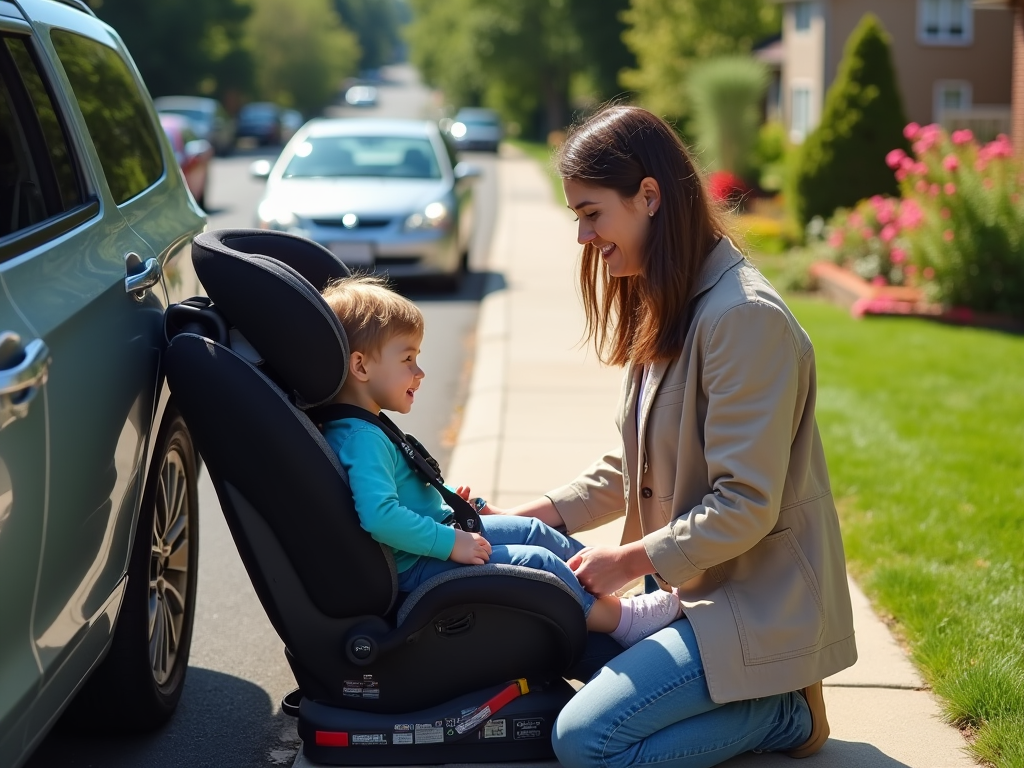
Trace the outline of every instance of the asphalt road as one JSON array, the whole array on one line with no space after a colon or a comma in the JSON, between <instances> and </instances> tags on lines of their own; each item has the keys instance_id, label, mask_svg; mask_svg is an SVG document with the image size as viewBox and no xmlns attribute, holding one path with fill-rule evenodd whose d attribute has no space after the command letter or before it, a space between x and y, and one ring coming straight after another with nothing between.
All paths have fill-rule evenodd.
<instances>
[{"instance_id":1,"label":"asphalt road","mask_svg":"<svg viewBox=\"0 0 1024 768\"><path fill-rule=\"evenodd\" d=\"M295 684L283 654L283 647L257 599L224 522L212 484L204 472L200 484L200 558L197 609L189 672L179 708L168 726L145 736L113 737L72 733L58 723L25 768L169 768L290 766L300 745L293 720L280 713L280 700ZM470 256L471 273L456 294L424 293L411 284L399 286L424 312L427 328L420 361L427 374L412 414L395 419L402 428L420 438L444 466L450 454L472 359L473 333L486 278L483 270L496 212L495 158L487 155L466 155L484 171L476 190L477 228ZM248 176L250 162L263 157L273 159L275 155L248 149L214 162L208 194L210 228L254 226L254 212L264 184ZM379 86L380 106L369 109L335 108L335 115L434 117L436 99L415 81L415 72L403 67L385 70L386 81Z\"/></svg>"}]
</instances>

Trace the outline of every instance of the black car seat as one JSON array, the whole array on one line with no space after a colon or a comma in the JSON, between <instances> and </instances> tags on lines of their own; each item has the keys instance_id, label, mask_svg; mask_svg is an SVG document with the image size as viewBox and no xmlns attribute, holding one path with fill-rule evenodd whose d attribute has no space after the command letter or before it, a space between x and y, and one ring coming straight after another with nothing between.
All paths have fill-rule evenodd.
<instances>
[{"instance_id":1,"label":"black car seat","mask_svg":"<svg viewBox=\"0 0 1024 768\"><path fill-rule=\"evenodd\" d=\"M348 343L343 329L318 290L349 270L327 249L294 235L256 230L219 230L196 236L192 250L193 265L210 298L199 297L169 308L164 319L168 342L164 367L172 394L205 463L242 561L278 635L301 692L299 729L307 756L322 763L363 764L539 759L550 756L550 728L555 714L573 692L561 676L580 656L588 638L579 599L553 574L495 564L460 568L428 581L410 595L399 595L393 558L360 527L343 467L304 411L334 398L347 373ZM507 694L509 681L526 677L530 691L468 728L467 712ZM346 748L370 744L402 747L380 751Z\"/></svg>"}]
</instances>

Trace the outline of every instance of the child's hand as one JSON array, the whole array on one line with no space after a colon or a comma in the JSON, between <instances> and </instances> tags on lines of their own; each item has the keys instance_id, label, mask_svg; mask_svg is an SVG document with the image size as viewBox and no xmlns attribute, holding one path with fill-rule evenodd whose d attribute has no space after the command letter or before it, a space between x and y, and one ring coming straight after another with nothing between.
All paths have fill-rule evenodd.
<instances>
[{"instance_id":1,"label":"child's hand","mask_svg":"<svg viewBox=\"0 0 1024 768\"><path fill-rule=\"evenodd\" d=\"M457 495L470 504L480 515L501 514L493 508L483 498L471 498L471 490L469 486L459 486L456 490Z\"/></svg>"},{"instance_id":2,"label":"child's hand","mask_svg":"<svg viewBox=\"0 0 1024 768\"><path fill-rule=\"evenodd\" d=\"M488 562L491 552L491 544L482 536L478 534L456 529L456 540L449 560L462 564L471 565L482 565Z\"/></svg>"}]
</instances>

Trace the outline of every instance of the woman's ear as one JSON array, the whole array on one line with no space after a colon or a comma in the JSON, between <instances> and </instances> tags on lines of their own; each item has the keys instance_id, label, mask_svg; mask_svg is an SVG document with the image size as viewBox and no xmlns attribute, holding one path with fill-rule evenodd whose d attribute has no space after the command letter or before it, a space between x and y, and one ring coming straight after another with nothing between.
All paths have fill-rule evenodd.
<instances>
[{"instance_id":1,"label":"woman's ear","mask_svg":"<svg viewBox=\"0 0 1024 768\"><path fill-rule=\"evenodd\" d=\"M657 180L652 177L645 177L640 184L639 194L642 198L647 215L653 217L660 207L661 199L660 186Z\"/></svg>"},{"instance_id":2,"label":"woman's ear","mask_svg":"<svg viewBox=\"0 0 1024 768\"><path fill-rule=\"evenodd\" d=\"M366 357L363 352L355 351L350 353L349 368L349 375L357 380L361 382L367 381L369 376L366 367Z\"/></svg>"}]
</instances>

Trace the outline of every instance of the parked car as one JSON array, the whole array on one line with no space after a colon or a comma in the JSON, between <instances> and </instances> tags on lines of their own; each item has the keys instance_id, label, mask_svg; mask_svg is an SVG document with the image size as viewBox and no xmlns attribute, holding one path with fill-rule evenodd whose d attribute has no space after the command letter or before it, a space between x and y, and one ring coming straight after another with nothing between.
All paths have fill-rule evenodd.
<instances>
[{"instance_id":1,"label":"parked car","mask_svg":"<svg viewBox=\"0 0 1024 768\"><path fill-rule=\"evenodd\" d=\"M352 268L386 272L392 276L429 278L453 288L457 284L466 267L472 224L472 179L480 174L475 166L456 162L434 122L417 120L315 119L306 124L285 148L272 168L268 161L256 161L252 168L253 175L267 178L267 188L258 208L257 226L302 234L328 247Z\"/></svg>"},{"instance_id":2,"label":"parked car","mask_svg":"<svg viewBox=\"0 0 1024 768\"><path fill-rule=\"evenodd\" d=\"M218 155L228 155L235 146L235 124L221 103L212 98L189 96L165 96L154 99L154 105L160 114L176 114L188 119L192 125L192 129L197 137L209 141Z\"/></svg>"},{"instance_id":3,"label":"parked car","mask_svg":"<svg viewBox=\"0 0 1024 768\"><path fill-rule=\"evenodd\" d=\"M172 715L182 691L190 652L197 577L198 518L197 457L189 431L162 381L160 364L164 340L161 315L169 302L201 292L188 256L191 238L205 228L206 218L186 189L145 87L119 36L79 1L21 0L0 3L0 290L0 766L21 766L63 711L94 729L154 727Z\"/></svg>"},{"instance_id":4,"label":"parked car","mask_svg":"<svg viewBox=\"0 0 1024 768\"><path fill-rule=\"evenodd\" d=\"M282 143L287 143L304 123L304 118L299 111L292 109L282 110L281 119L281 139Z\"/></svg>"},{"instance_id":5,"label":"parked car","mask_svg":"<svg viewBox=\"0 0 1024 768\"><path fill-rule=\"evenodd\" d=\"M236 140L248 139L253 140L260 146L281 144L283 139L282 118L282 108L277 104L270 102L253 102L243 106L239 112L236 131Z\"/></svg>"},{"instance_id":6,"label":"parked car","mask_svg":"<svg viewBox=\"0 0 1024 768\"><path fill-rule=\"evenodd\" d=\"M496 152L503 137L503 131L499 115L494 110L482 108L463 108L457 112L448 130L450 136L459 150L480 150Z\"/></svg>"},{"instance_id":7,"label":"parked car","mask_svg":"<svg viewBox=\"0 0 1024 768\"><path fill-rule=\"evenodd\" d=\"M374 86L364 85L356 85L349 88L345 94L345 102L351 106L360 107L369 107L376 106L378 98L378 94L377 90Z\"/></svg>"},{"instance_id":8,"label":"parked car","mask_svg":"<svg viewBox=\"0 0 1024 768\"><path fill-rule=\"evenodd\" d=\"M180 167L189 190L199 205L205 208L205 203L210 165L215 152L209 141L198 137L193 131L190 121L180 115L164 113L159 116L161 125L171 144L175 159Z\"/></svg>"}]
</instances>

